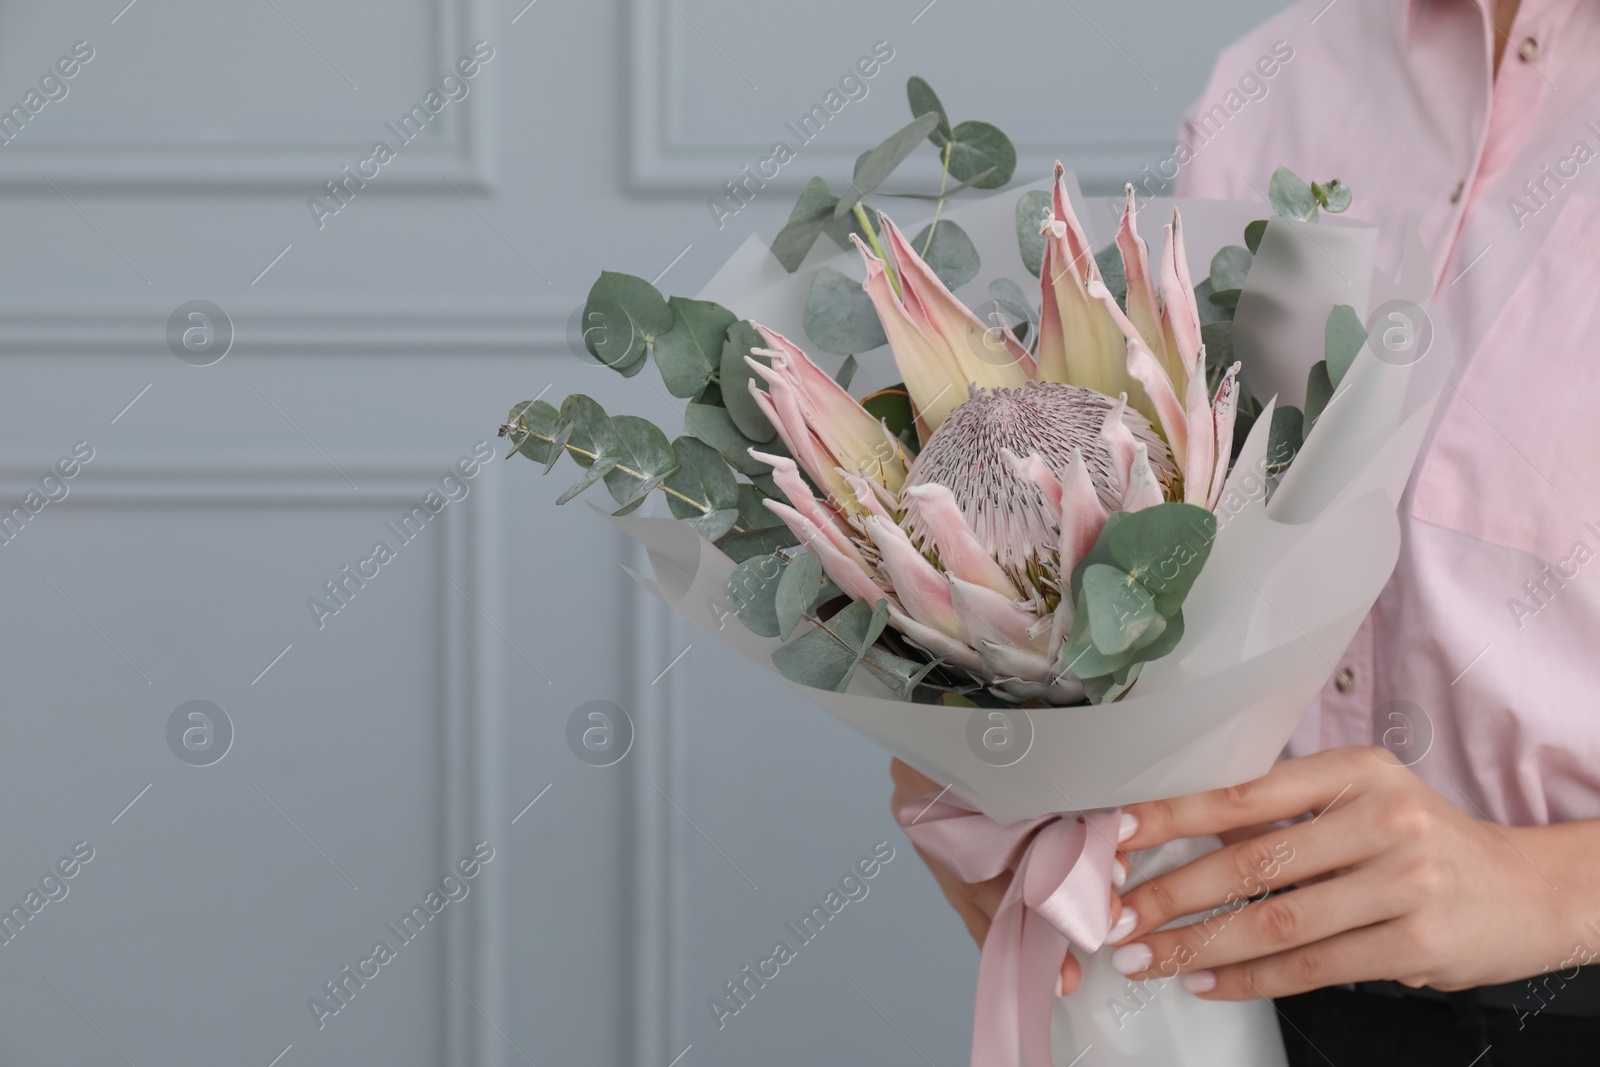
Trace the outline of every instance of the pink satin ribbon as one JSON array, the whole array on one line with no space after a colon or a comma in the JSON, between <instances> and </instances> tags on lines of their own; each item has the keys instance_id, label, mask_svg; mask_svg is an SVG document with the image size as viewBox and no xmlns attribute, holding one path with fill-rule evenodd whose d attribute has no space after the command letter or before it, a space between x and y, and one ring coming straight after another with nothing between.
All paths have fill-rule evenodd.
<instances>
[{"instance_id":1,"label":"pink satin ribbon","mask_svg":"<svg viewBox=\"0 0 1600 1067\"><path fill-rule=\"evenodd\" d=\"M902 808L897 819L914 844L967 882L985 882L1013 866L1015 873L995 915L983 947L978 978L971 1063L975 1067L1051 1067L1050 1020L1061 968L1070 945L1093 953L1109 933L1111 876L1120 810L1053 815L1003 826L946 793L913 799Z\"/></svg>"}]
</instances>

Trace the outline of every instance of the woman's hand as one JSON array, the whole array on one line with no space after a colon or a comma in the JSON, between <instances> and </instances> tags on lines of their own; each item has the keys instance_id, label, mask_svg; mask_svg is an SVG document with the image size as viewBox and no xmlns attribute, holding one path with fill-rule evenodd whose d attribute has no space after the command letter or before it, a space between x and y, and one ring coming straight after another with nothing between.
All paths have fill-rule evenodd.
<instances>
[{"instance_id":1,"label":"woman's hand","mask_svg":"<svg viewBox=\"0 0 1600 1067\"><path fill-rule=\"evenodd\" d=\"M1129 807L1138 827L1122 847L1131 851L1189 837L1257 827L1257 833L1127 891L1122 902L1137 918L1111 959L1117 969L1139 980L1181 976L1185 987L1209 1000L1278 997L1349 982L1382 979L1446 990L1501 983L1595 960L1595 936L1583 930L1584 920L1600 919L1600 821L1520 828L1500 826L1465 815L1382 748L1341 748L1279 763L1268 775L1240 786ZM1151 932L1180 916L1209 912L1204 920L1165 932ZM1260 825L1310 816L1279 830Z\"/></svg>"},{"instance_id":2,"label":"woman's hand","mask_svg":"<svg viewBox=\"0 0 1600 1067\"><path fill-rule=\"evenodd\" d=\"M917 853L933 875L948 901L964 922L971 937L981 949L996 911L1012 879L1012 872L1008 870L995 878L979 883L966 883L918 848ZM903 806L919 797L937 794L944 788L941 784L924 776L896 758L891 764L891 776L895 786L891 801L891 812L897 817ZM1077 986L1082 973L1077 961L1069 952L1061 969L1061 995L1070 994ZM1121 904L1114 892L1112 898L1112 918L1115 923L1121 915ZM1126 860L1118 865L1119 885L1126 875Z\"/></svg>"}]
</instances>

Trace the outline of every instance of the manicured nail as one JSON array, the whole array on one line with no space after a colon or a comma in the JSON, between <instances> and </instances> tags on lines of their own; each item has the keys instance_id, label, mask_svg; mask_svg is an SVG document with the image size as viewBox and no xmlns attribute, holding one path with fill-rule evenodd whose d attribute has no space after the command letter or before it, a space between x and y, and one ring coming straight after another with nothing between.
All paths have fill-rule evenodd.
<instances>
[{"instance_id":1,"label":"manicured nail","mask_svg":"<svg viewBox=\"0 0 1600 1067\"><path fill-rule=\"evenodd\" d=\"M1214 989L1217 983L1215 973L1210 970L1200 970L1182 976L1182 984L1190 992L1196 994L1206 993Z\"/></svg>"},{"instance_id":2,"label":"manicured nail","mask_svg":"<svg viewBox=\"0 0 1600 1067\"><path fill-rule=\"evenodd\" d=\"M1137 831L1139 823L1137 817L1131 814L1123 813L1120 819L1117 843L1122 844L1131 838Z\"/></svg>"},{"instance_id":3,"label":"manicured nail","mask_svg":"<svg viewBox=\"0 0 1600 1067\"><path fill-rule=\"evenodd\" d=\"M1117 949L1112 953L1110 960L1112 967L1122 975L1131 975L1149 968L1153 959L1152 949L1145 943L1135 943Z\"/></svg>"},{"instance_id":4,"label":"manicured nail","mask_svg":"<svg viewBox=\"0 0 1600 1067\"><path fill-rule=\"evenodd\" d=\"M1114 888L1120 888L1126 883L1127 877L1127 871L1124 867L1121 861L1114 860L1113 867L1111 874L1111 881Z\"/></svg>"},{"instance_id":5,"label":"manicured nail","mask_svg":"<svg viewBox=\"0 0 1600 1067\"><path fill-rule=\"evenodd\" d=\"M1108 943L1115 944L1126 938L1133 930L1138 922L1137 912L1133 908L1124 906L1120 917L1110 930L1106 939Z\"/></svg>"}]
</instances>

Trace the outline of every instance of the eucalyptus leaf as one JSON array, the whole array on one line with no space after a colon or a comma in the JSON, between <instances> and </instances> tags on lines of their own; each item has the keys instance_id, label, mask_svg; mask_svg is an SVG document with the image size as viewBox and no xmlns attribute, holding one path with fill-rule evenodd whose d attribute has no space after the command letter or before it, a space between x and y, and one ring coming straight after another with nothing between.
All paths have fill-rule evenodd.
<instances>
[{"instance_id":1,"label":"eucalyptus leaf","mask_svg":"<svg viewBox=\"0 0 1600 1067\"><path fill-rule=\"evenodd\" d=\"M1044 245L1044 237L1040 230L1044 214L1052 205L1051 193L1043 190L1030 190L1019 197L1015 211L1017 234L1020 254L1026 269L1037 278L1041 273Z\"/></svg>"},{"instance_id":2,"label":"eucalyptus leaf","mask_svg":"<svg viewBox=\"0 0 1600 1067\"><path fill-rule=\"evenodd\" d=\"M683 432L713 447L727 463L742 474L755 475L770 471L770 466L748 454L751 447L765 448L745 437L734 424L727 409L690 402L685 408Z\"/></svg>"},{"instance_id":3,"label":"eucalyptus leaf","mask_svg":"<svg viewBox=\"0 0 1600 1067\"><path fill-rule=\"evenodd\" d=\"M1111 557L1119 567L1137 579L1154 597L1155 608L1163 615L1171 615L1180 608L1209 555L1217 530L1216 517L1205 508L1183 503L1170 502L1123 514L1108 535L1103 532Z\"/></svg>"},{"instance_id":4,"label":"eucalyptus leaf","mask_svg":"<svg viewBox=\"0 0 1600 1067\"><path fill-rule=\"evenodd\" d=\"M777 515L764 505L764 500L772 499L752 484L740 483L737 487L739 525L748 531L780 526L782 522Z\"/></svg>"},{"instance_id":5,"label":"eucalyptus leaf","mask_svg":"<svg viewBox=\"0 0 1600 1067\"><path fill-rule=\"evenodd\" d=\"M1194 290L1200 319L1202 326L1217 322L1232 321L1234 313L1234 305L1221 306L1212 302L1210 298L1215 290L1209 277L1195 286Z\"/></svg>"},{"instance_id":6,"label":"eucalyptus leaf","mask_svg":"<svg viewBox=\"0 0 1600 1067\"><path fill-rule=\"evenodd\" d=\"M639 277L603 270L588 294L582 318L582 336L586 350L598 360L614 369L636 368L643 362L646 344L672 327L672 314L665 299L652 284Z\"/></svg>"},{"instance_id":7,"label":"eucalyptus leaf","mask_svg":"<svg viewBox=\"0 0 1600 1067\"><path fill-rule=\"evenodd\" d=\"M882 183L939 124L941 116L935 112L919 116L859 158L847 192L839 200L834 209L835 218L844 216Z\"/></svg>"},{"instance_id":8,"label":"eucalyptus leaf","mask_svg":"<svg viewBox=\"0 0 1600 1067\"><path fill-rule=\"evenodd\" d=\"M887 344L887 339L875 309L861 283L830 267L822 267L812 276L803 317L803 327L808 337L817 348L840 355L862 353Z\"/></svg>"},{"instance_id":9,"label":"eucalyptus leaf","mask_svg":"<svg viewBox=\"0 0 1600 1067\"><path fill-rule=\"evenodd\" d=\"M1302 221L1313 221L1317 218L1318 203L1309 185L1301 178L1285 167L1280 166L1273 173L1269 187L1269 199L1277 214L1286 218Z\"/></svg>"},{"instance_id":10,"label":"eucalyptus leaf","mask_svg":"<svg viewBox=\"0 0 1600 1067\"><path fill-rule=\"evenodd\" d=\"M938 97L927 81L921 77L913 75L907 82L907 95L911 113L915 116L922 116L931 112L938 114L938 122L929 135L929 140L941 147L953 136L948 117Z\"/></svg>"},{"instance_id":11,"label":"eucalyptus leaf","mask_svg":"<svg viewBox=\"0 0 1600 1067\"><path fill-rule=\"evenodd\" d=\"M971 180L974 187L987 189L1000 188L1009 182L1014 174L1017 158L1014 143L1000 130L991 124L974 120L958 123L952 130L949 154L949 174L961 181Z\"/></svg>"},{"instance_id":12,"label":"eucalyptus leaf","mask_svg":"<svg viewBox=\"0 0 1600 1067\"><path fill-rule=\"evenodd\" d=\"M669 441L657 427L645 419L629 415L618 415L611 420L616 440L617 466L627 468L643 477L625 473L615 468L605 474L605 483L617 503L625 507L639 503L676 468L676 462Z\"/></svg>"},{"instance_id":13,"label":"eucalyptus leaf","mask_svg":"<svg viewBox=\"0 0 1600 1067\"><path fill-rule=\"evenodd\" d=\"M1030 331L1036 330L1038 325L1038 315L1032 308L1028 298L1019 285L1008 278L999 278L991 281L989 289L990 295L1001 308L1016 321L1014 332L1019 340L1025 341Z\"/></svg>"},{"instance_id":14,"label":"eucalyptus leaf","mask_svg":"<svg viewBox=\"0 0 1600 1067\"><path fill-rule=\"evenodd\" d=\"M887 616L887 601L878 601L878 611L861 601L854 601L824 622L774 651L771 658L785 678L811 687L843 692L860 661L882 630Z\"/></svg>"},{"instance_id":15,"label":"eucalyptus leaf","mask_svg":"<svg viewBox=\"0 0 1600 1067\"><path fill-rule=\"evenodd\" d=\"M795 627L814 601L822 584L823 571L820 557L813 551L805 551L791 558L780 578L776 595L776 612L779 625L779 636L787 641Z\"/></svg>"},{"instance_id":16,"label":"eucalyptus leaf","mask_svg":"<svg viewBox=\"0 0 1600 1067\"><path fill-rule=\"evenodd\" d=\"M583 394L573 394L565 398L559 412L560 423L572 425L569 446L582 451L571 453L580 466L588 467L598 459L615 458L616 437L609 417L598 402Z\"/></svg>"},{"instance_id":17,"label":"eucalyptus leaf","mask_svg":"<svg viewBox=\"0 0 1600 1067\"><path fill-rule=\"evenodd\" d=\"M848 355L834 376L835 383L847 390L859 366L858 362L853 355Z\"/></svg>"},{"instance_id":18,"label":"eucalyptus leaf","mask_svg":"<svg viewBox=\"0 0 1600 1067\"><path fill-rule=\"evenodd\" d=\"M933 227L926 227L913 238L913 247L922 253L924 259L949 289L954 290L976 276L980 267L979 254L969 236L956 223L942 219ZM930 229L933 239L929 245Z\"/></svg>"},{"instance_id":19,"label":"eucalyptus leaf","mask_svg":"<svg viewBox=\"0 0 1600 1067\"><path fill-rule=\"evenodd\" d=\"M1219 321L1201 326L1201 343L1205 352L1207 373L1208 391L1214 395L1222 375L1235 361L1233 338L1234 323L1230 320Z\"/></svg>"},{"instance_id":20,"label":"eucalyptus leaf","mask_svg":"<svg viewBox=\"0 0 1600 1067\"><path fill-rule=\"evenodd\" d=\"M679 469L665 479L663 485L674 492L667 494L669 508L676 517L691 520L709 540L716 540L733 527L738 515L737 482L725 459L711 446L692 437L681 436L672 441L672 450ZM716 513L714 518L706 513L707 508Z\"/></svg>"},{"instance_id":21,"label":"eucalyptus leaf","mask_svg":"<svg viewBox=\"0 0 1600 1067\"><path fill-rule=\"evenodd\" d=\"M1218 307L1229 309L1235 309L1242 295L1242 290L1238 288L1213 291L1209 296L1209 302Z\"/></svg>"},{"instance_id":22,"label":"eucalyptus leaf","mask_svg":"<svg viewBox=\"0 0 1600 1067\"><path fill-rule=\"evenodd\" d=\"M594 461L583 474L579 481L568 487L555 501L558 506L569 502L603 477L616 465L617 460L614 455Z\"/></svg>"},{"instance_id":23,"label":"eucalyptus leaf","mask_svg":"<svg viewBox=\"0 0 1600 1067\"><path fill-rule=\"evenodd\" d=\"M1131 645L1145 633L1156 613L1153 597L1140 582L1115 567L1098 564L1087 568L1083 578L1083 595L1089 610L1089 632L1095 648L1103 654L1112 655L1128 651Z\"/></svg>"},{"instance_id":24,"label":"eucalyptus leaf","mask_svg":"<svg viewBox=\"0 0 1600 1067\"><path fill-rule=\"evenodd\" d=\"M1350 189L1338 179L1333 179L1326 183L1311 183L1313 195L1320 206L1331 213L1341 213L1350 207L1353 199Z\"/></svg>"},{"instance_id":25,"label":"eucalyptus leaf","mask_svg":"<svg viewBox=\"0 0 1600 1067\"><path fill-rule=\"evenodd\" d=\"M729 311L716 303L673 296L669 301L673 318L671 330L655 339L654 356L668 391L677 397L690 398L700 393L720 368L725 333L739 320Z\"/></svg>"},{"instance_id":26,"label":"eucalyptus leaf","mask_svg":"<svg viewBox=\"0 0 1600 1067\"><path fill-rule=\"evenodd\" d=\"M1333 388L1325 359L1314 364L1308 375L1305 404L1303 412L1304 422L1304 433L1308 436L1333 394Z\"/></svg>"},{"instance_id":27,"label":"eucalyptus leaf","mask_svg":"<svg viewBox=\"0 0 1600 1067\"><path fill-rule=\"evenodd\" d=\"M513 429L511 435L519 453L536 462L546 464L561 451L544 438L554 437L559 418L558 413L552 405L539 399L514 404L508 415L507 422Z\"/></svg>"},{"instance_id":28,"label":"eucalyptus leaf","mask_svg":"<svg viewBox=\"0 0 1600 1067\"><path fill-rule=\"evenodd\" d=\"M1244 234L1246 248L1253 254L1257 253L1267 228L1268 221L1263 219L1253 221L1246 226Z\"/></svg>"},{"instance_id":29,"label":"eucalyptus leaf","mask_svg":"<svg viewBox=\"0 0 1600 1067\"><path fill-rule=\"evenodd\" d=\"M1328 376L1332 387L1337 388L1366 340L1367 331L1353 307L1346 305L1336 305L1330 314L1325 326L1325 355Z\"/></svg>"},{"instance_id":30,"label":"eucalyptus leaf","mask_svg":"<svg viewBox=\"0 0 1600 1067\"><path fill-rule=\"evenodd\" d=\"M773 240L770 250L790 274L798 270L817 239L825 230L825 224L832 220L838 200L821 177L813 177L802 192L786 223Z\"/></svg>"},{"instance_id":31,"label":"eucalyptus leaf","mask_svg":"<svg viewBox=\"0 0 1600 1067\"><path fill-rule=\"evenodd\" d=\"M1100 249L1095 255L1096 264L1101 274L1103 282L1119 302L1125 304L1128 288L1124 263L1120 251L1113 242Z\"/></svg>"},{"instance_id":32,"label":"eucalyptus leaf","mask_svg":"<svg viewBox=\"0 0 1600 1067\"><path fill-rule=\"evenodd\" d=\"M1210 276L1214 291L1220 291L1232 289L1242 289L1254 257L1247 248L1235 245L1227 245L1218 250L1211 261Z\"/></svg>"},{"instance_id":33,"label":"eucalyptus leaf","mask_svg":"<svg viewBox=\"0 0 1600 1067\"><path fill-rule=\"evenodd\" d=\"M751 323L741 320L728 328L721 350L719 377L719 399L738 430L747 438L758 443L770 442L776 435L776 431L751 394L748 383L756 375L746 361L746 356L770 367L770 357L750 354L752 349L767 347L765 341Z\"/></svg>"},{"instance_id":34,"label":"eucalyptus leaf","mask_svg":"<svg viewBox=\"0 0 1600 1067\"><path fill-rule=\"evenodd\" d=\"M1282 471L1290 465L1304 440L1304 424L1302 412L1297 408L1287 405L1281 405L1274 408L1269 428L1266 472L1269 476Z\"/></svg>"},{"instance_id":35,"label":"eucalyptus leaf","mask_svg":"<svg viewBox=\"0 0 1600 1067\"><path fill-rule=\"evenodd\" d=\"M715 541L716 546L731 559L738 562L759 554L773 553L798 544L798 540L783 524L726 533Z\"/></svg>"},{"instance_id":36,"label":"eucalyptus leaf","mask_svg":"<svg viewBox=\"0 0 1600 1067\"><path fill-rule=\"evenodd\" d=\"M770 553L753 556L737 564L730 574L727 584L727 593L741 622L752 632L763 637L779 637L781 628L777 608L777 601L781 578L785 568L781 558Z\"/></svg>"}]
</instances>

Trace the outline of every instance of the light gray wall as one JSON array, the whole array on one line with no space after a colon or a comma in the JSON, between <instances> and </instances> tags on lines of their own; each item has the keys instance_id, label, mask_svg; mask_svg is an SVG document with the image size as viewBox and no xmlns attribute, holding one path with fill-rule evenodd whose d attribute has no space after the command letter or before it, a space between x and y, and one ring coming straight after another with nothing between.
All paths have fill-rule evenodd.
<instances>
[{"instance_id":1,"label":"light gray wall","mask_svg":"<svg viewBox=\"0 0 1600 1067\"><path fill-rule=\"evenodd\" d=\"M1277 0L1128 6L1110 0L765 4L710 0L251 0L102 0L62 4L0 2L0 106L10 107L80 40L95 54L0 152L0 508L11 509L80 441L94 456L0 551L0 905L18 904L78 841L94 852L0 950L0 1063L30 1064L510 1064L963 1063L976 955L889 819L884 756L669 618L630 587L620 540L587 508L552 506L565 481L495 459L408 545L387 530L494 430L512 401L589 390L610 407L671 421L671 406L650 389L583 365L569 353L568 319L601 266L662 278L662 289L692 295L749 231L774 232L806 177L842 177L857 154L906 120L905 77L928 75L956 117L995 120L1018 139L1028 179L1059 157L1101 191L1160 157L1219 46L1278 6ZM895 57L755 203L719 230L704 203L881 39ZM895 858L800 957L719 1032L705 1003L880 840ZM456 102L320 228L306 204L481 39L495 52ZM469 887L320 1029L306 1003L344 964L355 964L479 840L495 850ZM589 700L613 700L632 716L634 747L611 767L586 766L567 748L567 718ZM235 337L220 363L192 367L168 349L168 315L202 298L224 309ZM235 734L221 761L194 767L168 745L168 720L192 699L220 705ZM320 629L306 602L382 539L397 553Z\"/></svg>"}]
</instances>

